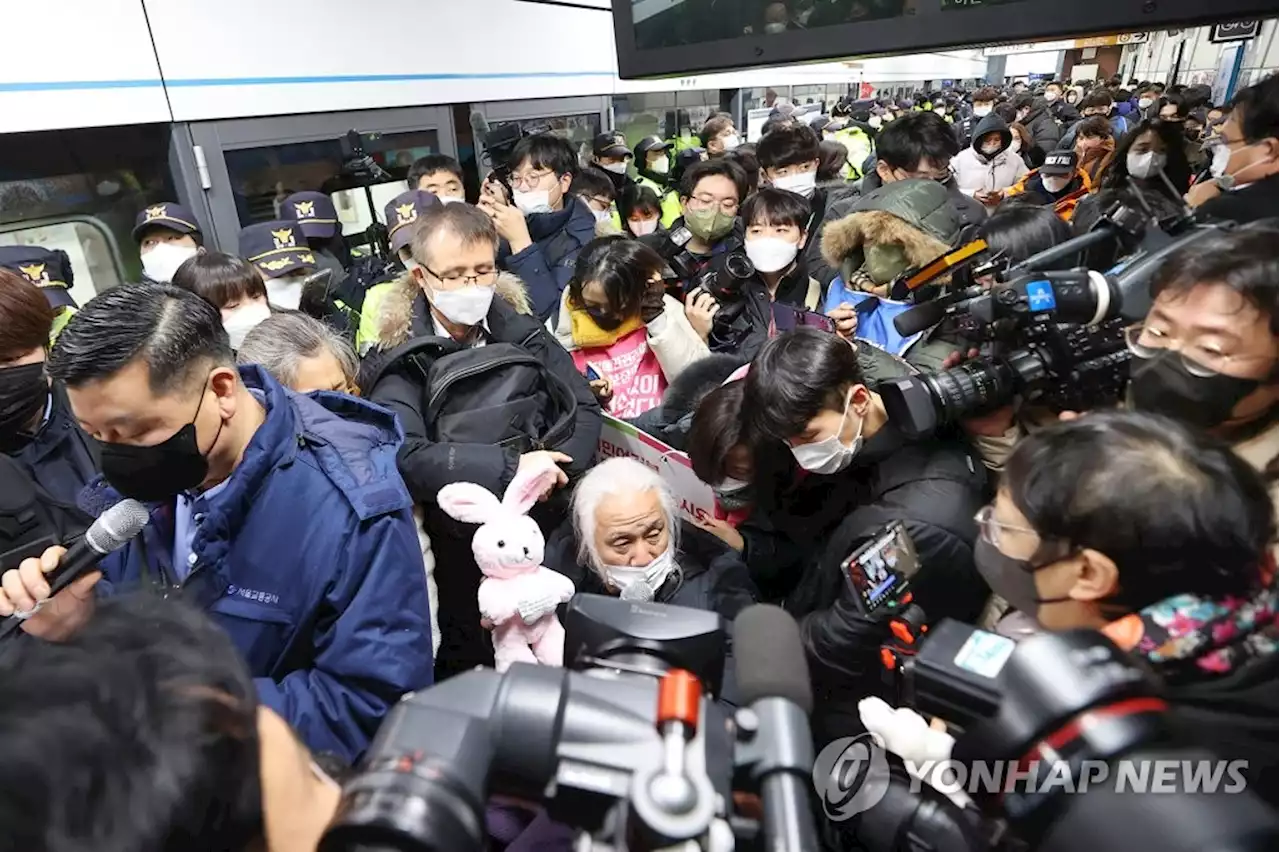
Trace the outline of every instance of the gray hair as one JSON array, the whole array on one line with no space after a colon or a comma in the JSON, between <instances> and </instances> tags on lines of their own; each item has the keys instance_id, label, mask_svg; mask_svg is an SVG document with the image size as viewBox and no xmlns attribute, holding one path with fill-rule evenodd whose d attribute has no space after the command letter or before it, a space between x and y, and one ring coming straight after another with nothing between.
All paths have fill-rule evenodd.
<instances>
[{"instance_id":1,"label":"gray hair","mask_svg":"<svg viewBox=\"0 0 1280 852\"><path fill-rule=\"evenodd\" d=\"M426 249L431 237L442 231L452 233L465 247L477 244L489 244L496 252L499 247L499 236L491 218L476 206L462 203L434 206L422 213L414 226L410 246L413 259L419 264L430 267L433 263Z\"/></svg>"},{"instance_id":2,"label":"gray hair","mask_svg":"<svg viewBox=\"0 0 1280 852\"><path fill-rule=\"evenodd\" d=\"M658 473L635 459L624 457L616 457L607 460L589 470L576 486L571 503L571 512L575 534L578 542L578 562L599 572L603 564L595 544L596 510L604 497L627 493L641 493L652 490L657 492L670 536L670 547L674 550L678 548L680 526L674 494Z\"/></svg>"},{"instance_id":3,"label":"gray hair","mask_svg":"<svg viewBox=\"0 0 1280 852\"><path fill-rule=\"evenodd\" d=\"M259 364L279 382L293 388L300 360L319 356L326 348L338 362L350 385L354 385L359 366L355 352L347 341L325 324L305 314L293 311L278 311L252 329L245 337L237 354L238 364Z\"/></svg>"}]
</instances>

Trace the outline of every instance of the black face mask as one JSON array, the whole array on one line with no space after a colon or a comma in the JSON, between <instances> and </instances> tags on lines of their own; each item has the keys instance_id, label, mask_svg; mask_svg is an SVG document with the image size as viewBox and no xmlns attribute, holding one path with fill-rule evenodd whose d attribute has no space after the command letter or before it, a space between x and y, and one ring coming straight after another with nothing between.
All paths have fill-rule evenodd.
<instances>
[{"instance_id":1,"label":"black face mask","mask_svg":"<svg viewBox=\"0 0 1280 852\"><path fill-rule=\"evenodd\" d=\"M1265 384L1267 380L1247 379L1218 374L1208 377L1200 377L1188 371L1181 358L1169 352L1146 362L1135 359L1131 362L1132 374L1128 389L1130 408L1165 415L1186 424L1204 429L1215 427L1230 419L1232 411L1240 401Z\"/></svg>"},{"instance_id":2,"label":"black face mask","mask_svg":"<svg viewBox=\"0 0 1280 852\"><path fill-rule=\"evenodd\" d=\"M595 324L603 331L613 331L622 325L623 319L612 315L606 310L596 307L586 307L585 310Z\"/></svg>"},{"instance_id":3,"label":"black face mask","mask_svg":"<svg viewBox=\"0 0 1280 852\"><path fill-rule=\"evenodd\" d=\"M97 441L101 455L102 472L109 484L124 496L146 502L162 502L200 485L208 476L208 458L199 450L195 420L203 404L204 392L192 420L163 442L149 446L137 446ZM210 446L210 452L220 436L223 423L220 419L218 432Z\"/></svg>"},{"instance_id":4,"label":"black face mask","mask_svg":"<svg viewBox=\"0 0 1280 852\"><path fill-rule=\"evenodd\" d=\"M37 428L37 418L47 404L50 386L44 375L44 362L5 368L0 368L0 452L13 453L22 449L34 439Z\"/></svg>"}]
</instances>

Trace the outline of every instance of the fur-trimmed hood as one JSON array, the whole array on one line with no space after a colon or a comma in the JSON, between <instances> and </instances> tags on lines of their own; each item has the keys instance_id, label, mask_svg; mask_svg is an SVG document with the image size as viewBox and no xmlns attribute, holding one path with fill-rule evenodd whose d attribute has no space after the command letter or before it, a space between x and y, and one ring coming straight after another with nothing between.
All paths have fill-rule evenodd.
<instances>
[{"instance_id":1,"label":"fur-trimmed hood","mask_svg":"<svg viewBox=\"0 0 1280 852\"><path fill-rule=\"evenodd\" d=\"M947 251L961 230L961 222L951 202L947 189L934 180L913 179L886 184L863 196L850 214L825 226L822 233L822 255L832 267L839 268L865 245L892 243L901 245L908 260L913 266L927 263Z\"/></svg>"},{"instance_id":2,"label":"fur-trimmed hood","mask_svg":"<svg viewBox=\"0 0 1280 852\"><path fill-rule=\"evenodd\" d=\"M422 290L407 271L394 281L392 289L380 306L377 322L378 341L377 348L387 350L406 342L412 337L413 314L415 302ZM496 295L506 301L518 314L532 315L532 308L524 282L517 276L507 272L500 272L496 284Z\"/></svg>"}]
</instances>

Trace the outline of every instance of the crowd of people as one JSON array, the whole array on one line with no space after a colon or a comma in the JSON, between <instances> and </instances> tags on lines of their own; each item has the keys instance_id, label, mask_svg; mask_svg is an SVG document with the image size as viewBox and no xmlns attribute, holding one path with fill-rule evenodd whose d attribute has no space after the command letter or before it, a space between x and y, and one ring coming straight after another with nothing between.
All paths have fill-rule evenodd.
<instances>
[{"instance_id":1,"label":"crowd of people","mask_svg":"<svg viewBox=\"0 0 1280 852\"><path fill-rule=\"evenodd\" d=\"M584 163L567 141L546 133L520 139L503 171L469 201L461 165L445 155L423 157L385 210L392 274L373 279L345 244L331 199L305 191L283 200L280 220L246 225L236 255L205 246L196 216L176 201L146 207L133 232L147 280L110 288L77 307L65 253L0 246L0 616L21 620L21 635L0 650L0 817L11 848L28 850L313 848L338 798L326 768L354 764L400 696L495 659L472 540L477 528L440 507L444 487L470 482L500 497L517 475L553 471L529 514L546 540L543 563L583 591L704 609L730 621L751 602L776 602L797 619L813 676L815 745L862 732L858 700L882 693L883 621L865 615L842 566L890 522L902 522L920 559L911 591L930 621L954 618L1014 637L1079 627L1100 630L1167 680L1177 727L1226 758L1248 759L1250 789L1276 804L1277 658L1276 534L1280 320L1277 298L1277 79L1271 76L1216 106L1203 88L1130 82L951 89L900 101L846 100L812 121L779 103L753 146L725 113L711 117L694 148L601 133ZM1050 413L1018 400L922 438L892 419L879 388L893 379L952 366L978 354L970 329L949 320L905 337L889 321L902 275L980 237L992 258L1015 264L1093 228L1119 206L1141 210L1150 229L1233 224L1169 258L1150 279L1151 312L1127 330L1128 390L1103 411ZM683 452L717 499L715 518L683 514L671 481L633 458L597 459L605 416L629 423ZM122 498L142 500L151 516L143 532L54 596L50 582L73 535ZM1064 263L1105 270L1121 258L1105 243ZM556 601L524 600L516 612L529 623L555 610ZM964 280L988 288L998 272Z\"/></svg>"}]
</instances>

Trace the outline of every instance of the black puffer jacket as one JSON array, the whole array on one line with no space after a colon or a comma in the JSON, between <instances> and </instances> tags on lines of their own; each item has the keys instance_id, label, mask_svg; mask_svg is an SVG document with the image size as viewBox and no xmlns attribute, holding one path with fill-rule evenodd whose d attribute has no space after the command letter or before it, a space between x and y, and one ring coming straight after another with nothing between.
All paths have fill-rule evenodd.
<instances>
[{"instance_id":1,"label":"black puffer jacket","mask_svg":"<svg viewBox=\"0 0 1280 852\"><path fill-rule=\"evenodd\" d=\"M802 637L808 654L815 691L814 734L818 744L862 731L856 704L863 697L881 692L879 649L887 637L886 626L860 617L840 567L849 554L890 521L902 520L915 545L921 566L912 580L913 596L931 621L949 617L972 622L979 614L990 592L973 564L972 547L978 533L973 518L986 499L986 470L960 438L937 437L910 443L890 423L868 441L848 470L826 479L835 480L834 497L850 507L788 597L785 605L801 622Z\"/></svg>"},{"instance_id":2,"label":"black puffer jacket","mask_svg":"<svg viewBox=\"0 0 1280 852\"><path fill-rule=\"evenodd\" d=\"M99 472L98 448L81 429L72 411L63 386L55 381L50 390L52 396L49 417L40 427L32 441L11 455L52 498L65 505L75 506L79 493Z\"/></svg>"},{"instance_id":3,"label":"black puffer jacket","mask_svg":"<svg viewBox=\"0 0 1280 852\"><path fill-rule=\"evenodd\" d=\"M1028 114L1021 123L1032 136L1033 146L1030 151L1024 152L1029 156L1033 169L1043 164L1047 155L1057 149L1062 136L1062 129L1048 109L1048 104L1040 97L1033 101Z\"/></svg>"}]
</instances>

